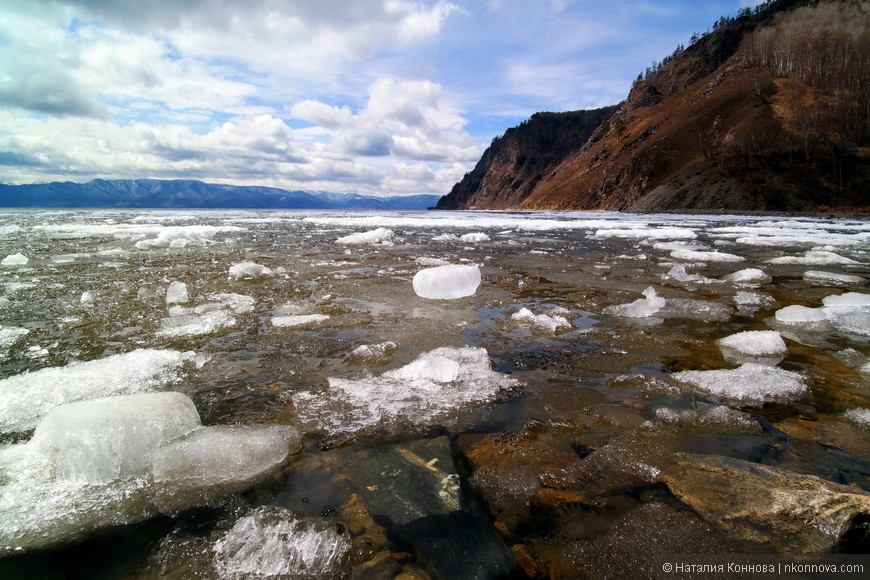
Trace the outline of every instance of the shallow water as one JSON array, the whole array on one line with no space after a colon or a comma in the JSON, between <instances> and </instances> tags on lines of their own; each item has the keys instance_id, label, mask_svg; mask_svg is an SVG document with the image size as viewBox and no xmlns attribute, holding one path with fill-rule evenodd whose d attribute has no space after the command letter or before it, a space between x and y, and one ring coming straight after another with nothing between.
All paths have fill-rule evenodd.
<instances>
[{"instance_id":1,"label":"shallow water","mask_svg":"<svg viewBox=\"0 0 870 580\"><path fill-rule=\"evenodd\" d=\"M722 455L806 473L870 492L870 426L863 410L870 407L870 308L860 303L828 307L825 327L779 321L774 313L793 304L819 309L828 296L865 292L870 266L870 221L589 214L295 212L253 211L0 211L0 257L24 254L28 263L0 266L0 380L146 348L192 354L149 390L176 390L191 397L204 424L301 424L305 435L302 452L265 484L199 508L99 531L70 544L26 554L5 545L0 571L36 577L65 573L72 577L212 577L233 567L217 549L246 513L258 506L280 506L313 521L327 520L344 531L350 554L327 574L339 577L389 551L379 569L389 578L403 572L441 574L467 557L428 544L431 534L376 515L358 455L444 436L456 467L460 508L432 522L498 547L481 559L493 574L522 576L518 553L529 554L541 574L582 577L602 572L580 561L603 563L617 536L627 550L647 533L662 533L651 514L661 506L682 534L699 520L661 484L637 472L653 458L666 465L676 451ZM789 398L720 395L673 379L674 372L734 369L714 341L741 331L779 330L788 348L777 368L799 374L807 390ZM418 391L386 378L432 350L450 347L437 364L450 366L462 346L484 348L490 366L451 382L408 380ZM483 280L475 295L450 301L419 298L411 287L415 272L443 263L479 265ZM463 435L508 434L560 458L552 465L523 456L504 471L474 466ZM586 499L530 512L527 498L540 489L574 489ZM9 482L25 480L3 467L0 519L28 510ZM177 305L166 304L166 291L172 281L186 283L190 301ZM32 427L8 429L1 436L8 449L28 442ZM248 261L266 268L258 278L233 277L231 268ZM745 269L760 269L768 277L735 284L722 278ZM390 235L363 236L369 243L344 243L342 237L388 227ZM651 286L667 306L655 308L652 300L626 311ZM715 531L709 546L748 550ZM298 326L276 326L276 317L311 316ZM585 458L611 444L613 456L598 452L594 473ZM77 563L84 554L93 565L84 572ZM513 317L524 307L538 318ZM420 513L420 521L446 514ZM347 397L362 389L361 403ZM641 530L618 536L626 526Z\"/></svg>"}]
</instances>

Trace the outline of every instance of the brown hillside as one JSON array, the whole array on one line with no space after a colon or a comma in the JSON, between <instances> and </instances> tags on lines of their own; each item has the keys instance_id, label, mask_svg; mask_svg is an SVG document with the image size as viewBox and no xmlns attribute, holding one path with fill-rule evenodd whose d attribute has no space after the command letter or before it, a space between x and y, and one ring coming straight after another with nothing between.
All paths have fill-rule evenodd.
<instances>
[{"instance_id":1,"label":"brown hillside","mask_svg":"<svg viewBox=\"0 0 870 580\"><path fill-rule=\"evenodd\" d=\"M803 2L776 0L750 16L724 20L719 28L668 59L665 65L639 80L624 104L580 146L567 152L531 182L497 163L479 167L439 203L439 207L633 211L638 212L693 210L720 211L870 211L870 58L870 17L867 5L849 0L829 1L802 7ZM511 150L511 158L522 158L526 152L521 147ZM509 181L510 196L501 189Z\"/></svg>"}]
</instances>

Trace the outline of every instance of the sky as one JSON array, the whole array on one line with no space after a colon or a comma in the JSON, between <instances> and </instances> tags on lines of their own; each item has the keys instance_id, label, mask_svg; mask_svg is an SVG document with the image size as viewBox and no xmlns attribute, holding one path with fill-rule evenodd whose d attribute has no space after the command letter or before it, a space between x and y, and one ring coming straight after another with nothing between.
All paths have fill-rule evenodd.
<instances>
[{"instance_id":1,"label":"sky","mask_svg":"<svg viewBox=\"0 0 870 580\"><path fill-rule=\"evenodd\" d=\"M107 179L196 179L208 182L381 195L444 194L472 168L492 139L537 112L591 109L623 101L638 73L723 17L758 2L741 0L231 0L0 0L0 184Z\"/></svg>"}]
</instances>

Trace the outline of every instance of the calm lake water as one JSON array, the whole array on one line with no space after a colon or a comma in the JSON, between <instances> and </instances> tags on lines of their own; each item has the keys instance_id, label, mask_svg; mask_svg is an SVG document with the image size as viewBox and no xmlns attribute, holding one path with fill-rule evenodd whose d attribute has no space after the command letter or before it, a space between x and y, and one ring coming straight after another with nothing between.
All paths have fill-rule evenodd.
<instances>
[{"instance_id":1,"label":"calm lake water","mask_svg":"<svg viewBox=\"0 0 870 580\"><path fill-rule=\"evenodd\" d=\"M738 538L704 512L677 498L663 474L686 453L729 457L870 491L870 269L870 222L860 220L578 213L61 210L0 210L0 468L0 575L6 577L171 578L338 577L455 577L459 569L493 577L599 577L612 565L622 573L643 572L651 559L640 554L651 536L703 529L707 543L691 549L716 552L782 551ZM149 448L136 425L165 431L163 410L147 415L137 398L96 420L94 399L156 392L179 392L195 406L194 428L246 426L191 451L219 479L197 487L179 474L159 478L151 456L174 435ZM421 299L411 284L418 271L448 264L477 265L482 281L472 296L449 300ZM265 465L255 478L237 474L252 461ZM270 463L271 436L280 433L279 459ZM78 404L63 421L53 408ZM436 530L446 525L453 540L440 538ZM468 545L487 547L469 555Z\"/></svg>"}]
</instances>

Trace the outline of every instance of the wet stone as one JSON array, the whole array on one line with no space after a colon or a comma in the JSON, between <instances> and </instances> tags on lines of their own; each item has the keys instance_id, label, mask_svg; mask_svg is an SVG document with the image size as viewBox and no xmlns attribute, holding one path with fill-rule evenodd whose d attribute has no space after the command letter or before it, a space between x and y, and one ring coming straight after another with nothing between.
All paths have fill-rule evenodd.
<instances>
[{"instance_id":1,"label":"wet stone","mask_svg":"<svg viewBox=\"0 0 870 580\"><path fill-rule=\"evenodd\" d=\"M803 553L826 552L835 548L842 537L849 533L854 521L870 516L870 494L855 488L838 484L816 477L727 457L689 454L677 454L678 462L665 470L659 478L681 501L690 506L709 523L734 539L766 551L781 553Z\"/></svg>"},{"instance_id":2,"label":"wet stone","mask_svg":"<svg viewBox=\"0 0 870 580\"><path fill-rule=\"evenodd\" d=\"M506 576L511 565L506 547L500 542L488 521L477 511L464 503L460 487L460 478L453 463L451 447L447 436L432 439L347 452L347 463L352 478L375 521L382 523L397 537L413 546L420 561L425 562L438 578L469 578Z\"/></svg>"}]
</instances>

